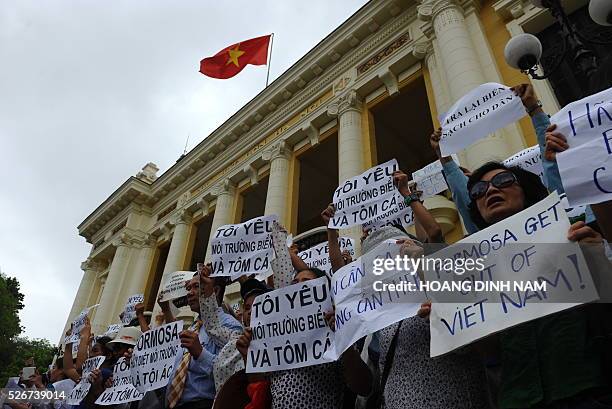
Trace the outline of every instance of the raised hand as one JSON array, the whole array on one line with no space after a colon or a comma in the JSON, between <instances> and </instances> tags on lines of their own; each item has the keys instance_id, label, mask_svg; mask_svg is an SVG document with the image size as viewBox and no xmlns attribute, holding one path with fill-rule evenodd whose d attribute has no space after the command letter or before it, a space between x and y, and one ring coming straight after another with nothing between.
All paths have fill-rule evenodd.
<instances>
[{"instance_id":1,"label":"raised hand","mask_svg":"<svg viewBox=\"0 0 612 409\"><path fill-rule=\"evenodd\" d=\"M248 349L250 345L252 338L252 329L248 327L244 329L243 333L236 342L236 347L242 356L246 363Z\"/></svg>"},{"instance_id":2,"label":"raised hand","mask_svg":"<svg viewBox=\"0 0 612 409\"><path fill-rule=\"evenodd\" d=\"M556 161L556 154L559 152L563 152L569 148L565 136L557 130L557 124L552 124L547 128L545 136L545 150L544 155L546 160L551 161Z\"/></svg>"}]
</instances>

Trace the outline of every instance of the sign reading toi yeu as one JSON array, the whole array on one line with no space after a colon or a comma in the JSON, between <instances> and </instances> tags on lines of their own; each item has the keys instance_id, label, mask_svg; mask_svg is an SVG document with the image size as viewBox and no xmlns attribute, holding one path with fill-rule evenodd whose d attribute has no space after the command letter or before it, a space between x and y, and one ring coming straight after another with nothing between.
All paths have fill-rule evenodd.
<instances>
[{"instance_id":1,"label":"sign reading toi yeu","mask_svg":"<svg viewBox=\"0 0 612 409\"><path fill-rule=\"evenodd\" d=\"M393 173L399 169L397 161L393 159L383 164L376 166L357 176L347 180L336 188L333 197L333 203L335 207L335 213L328 223L328 227L335 229L348 228L357 225L362 225L377 218L393 209L397 208L398 202L401 198L393 183Z\"/></svg>"},{"instance_id":2,"label":"sign reading toi yeu","mask_svg":"<svg viewBox=\"0 0 612 409\"><path fill-rule=\"evenodd\" d=\"M275 215L255 218L243 223L223 226L216 231L211 242L212 258L212 276L229 276L236 278L245 275L262 273L267 271L270 267L270 263L274 257L274 251L271 233L274 222L278 219Z\"/></svg>"},{"instance_id":3,"label":"sign reading toi yeu","mask_svg":"<svg viewBox=\"0 0 612 409\"><path fill-rule=\"evenodd\" d=\"M259 296L253 302L251 319L252 337L247 356L247 373L266 372L309 366L334 361L337 357L334 352L334 334L325 322L324 313L332 310L327 277L316 279L288 286Z\"/></svg>"},{"instance_id":4,"label":"sign reading toi yeu","mask_svg":"<svg viewBox=\"0 0 612 409\"><path fill-rule=\"evenodd\" d=\"M112 405L130 402L143 399L144 393L138 391L131 382L131 372L129 362L123 357L118 360L113 369L112 386L104 390L95 403L99 405Z\"/></svg>"},{"instance_id":5,"label":"sign reading toi yeu","mask_svg":"<svg viewBox=\"0 0 612 409\"><path fill-rule=\"evenodd\" d=\"M485 83L470 91L453 105L442 120L442 133L440 143L441 155L446 156L455 153L468 146L474 142L503 127L518 120L527 114L521 101L510 88L498 83Z\"/></svg>"},{"instance_id":6,"label":"sign reading toi yeu","mask_svg":"<svg viewBox=\"0 0 612 409\"><path fill-rule=\"evenodd\" d=\"M83 363L81 380L75 387L68 395L65 402L69 405L79 405L88 393L91 386L90 377L93 370L101 368L100 367L106 358L103 356L97 356L99 357L89 358Z\"/></svg>"}]
</instances>

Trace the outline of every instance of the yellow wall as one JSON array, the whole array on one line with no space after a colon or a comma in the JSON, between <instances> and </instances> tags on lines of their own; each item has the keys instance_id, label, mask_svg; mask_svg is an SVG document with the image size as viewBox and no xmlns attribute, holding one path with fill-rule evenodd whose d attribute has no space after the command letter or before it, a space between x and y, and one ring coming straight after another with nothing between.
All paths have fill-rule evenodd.
<instances>
[{"instance_id":1,"label":"yellow wall","mask_svg":"<svg viewBox=\"0 0 612 409\"><path fill-rule=\"evenodd\" d=\"M507 65L504 56L504 48L511 36L506 27L505 23L492 7L494 0L486 0L481 10L481 19L486 36L490 45L498 68L502 78L502 81L505 85L512 86L524 83L530 83L529 77L521 72ZM530 118L526 116L518 122L528 146L532 146L537 144L537 139Z\"/></svg>"}]
</instances>

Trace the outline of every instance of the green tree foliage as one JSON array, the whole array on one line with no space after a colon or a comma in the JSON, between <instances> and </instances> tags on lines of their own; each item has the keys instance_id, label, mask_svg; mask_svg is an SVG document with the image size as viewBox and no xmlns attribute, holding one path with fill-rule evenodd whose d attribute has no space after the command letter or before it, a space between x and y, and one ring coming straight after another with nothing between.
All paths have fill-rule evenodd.
<instances>
[{"instance_id":1,"label":"green tree foliage","mask_svg":"<svg viewBox=\"0 0 612 409\"><path fill-rule=\"evenodd\" d=\"M0 388L6 384L8 377L17 376L27 360L33 358L35 364L41 372L45 372L51 362L56 351L55 347L47 340L41 339L35 339L31 340L25 337L19 337L22 331L18 313L24 306L23 302L24 296L20 291L20 286L18 280L0 273L0 329L0 383Z\"/></svg>"}]
</instances>

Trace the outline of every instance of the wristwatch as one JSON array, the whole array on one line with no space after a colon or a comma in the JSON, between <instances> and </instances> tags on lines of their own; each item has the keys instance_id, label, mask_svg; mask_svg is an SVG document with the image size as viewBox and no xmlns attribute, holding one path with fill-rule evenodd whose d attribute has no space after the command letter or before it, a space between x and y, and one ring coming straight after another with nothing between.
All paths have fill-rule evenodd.
<instances>
[{"instance_id":1,"label":"wristwatch","mask_svg":"<svg viewBox=\"0 0 612 409\"><path fill-rule=\"evenodd\" d=\"M416 201L420 202L420 198L419 194L415 192L411 192L409 195L404 197L404 201L407 206L410 206L411 203Z\"/></svg>"},{"instance_id":2,"label":"wristwatch","mask_svg":"<svg viewBox=\"0 0 612 409\"><path fill-rule=\"evenodd\" d=\"M540 100L536 100L538 101L533 105L528 108L526 108L527 113L530 115L537 109L542 107L543 106L541 101Z\"/></svg>"}]
</instances>

